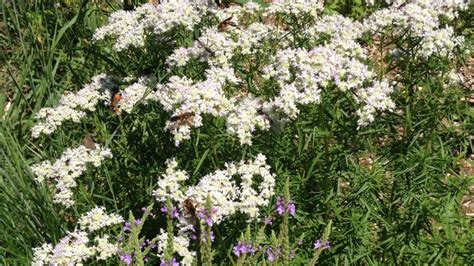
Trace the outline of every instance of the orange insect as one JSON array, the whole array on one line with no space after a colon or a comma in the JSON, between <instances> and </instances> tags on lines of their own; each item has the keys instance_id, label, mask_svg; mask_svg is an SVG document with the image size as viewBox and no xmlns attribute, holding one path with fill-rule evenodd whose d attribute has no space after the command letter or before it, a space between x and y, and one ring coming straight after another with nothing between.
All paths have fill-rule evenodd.
<instances>
[{"instance_id":1,"label":"orange insect","mask_svg":"<svg viewBox=\"0 0 474 266\"><path fill-rule=\"evenodd\" d=\"M121 99L122 96L120 91L117 90L112 93L111 103L111 107L113 111L117 114L120 114L119 103Z\"/></svg>"},{"instance_id":2,"label":"orange insect","mask_svg":"<svg viewBox=\"0 0 474 266\"><path fill-rule=\"evenodd\" d=\"M228 18L219 23L218 27L218 31L220 32L224 32L229 26L234 26L235 28L236 24L235 23L230 20L232 20L232 16Z\"/></svg>"}]
</instances>

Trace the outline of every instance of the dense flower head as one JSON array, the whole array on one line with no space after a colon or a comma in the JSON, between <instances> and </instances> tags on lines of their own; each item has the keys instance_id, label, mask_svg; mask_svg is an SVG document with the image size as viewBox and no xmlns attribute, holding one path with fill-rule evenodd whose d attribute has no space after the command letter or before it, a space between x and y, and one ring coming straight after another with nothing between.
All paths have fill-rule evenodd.
<instances>
[{"instance_id":1,"label":"dense flower head","mask_svg":"<svg viewBox=\"0 0 474 266\"><path fill-rule=\"evenodd\" d=\"M174 190L170 190L171 199L181 203L188 198L194 199L199 206L205 206L208 195L211 197L211 201L215 210L212 211L212 220L218 223L228 216L232 215L238 211L247 214L249 218L254 219L258 216L260 207L268 205L270 197L274 194L275 179L274 175L270 173L270 168L266 163L266 157L260 153L254 161L242 161L238 163L230 163L226 164L226 169L222 170L218 170L201 178L199 183L194 186L189 186L186 191L180 188L179 182L186 180L187 173L177 169L170 170L170 178L166 179L168 181L159 182L159 188L153 192L157 200L162 202L166 202L165 189L172 185ZM255 184L254 179L255 176L260 176L262 181L259 184ZM171 177L176 176L178 172L183 178L173 179ZM171 161L173 167L177 167L176 161ZM253 188L257 185L259 192ZM238 186L236 180L240 181Z\"/></svg>"},{"instance_id":2,"label":"dense flower head","mask_svg":"<svg viewBox=\"0 0 474 266\"><path fill-rule=\"evenodd\" d=\"M120 92L120 99L117 104L116 108L117 108L116 112L120 113L122 111L129 113L131 112L134 106L141 102L145 104L151 99L153 99L154 95L148 92L148 80L146 77L138 78L138 81L125 88Z\"/></svg>"},{"instance_id":3,"label":"dense flower head","mask_svg":"<svg viewBox=\"0 0 474 266\"><path fill-rule=\"evenodd\" d=\"M35 179L38 183L42 183L46 181L52 181L56 182L55 187L55 193L53 199L54 202L69 207L74 204L72 189L77 186L75 179L82 175L89 164L95 167L99 167L106 158L111 158L112 154L109 148L103 148L99 145L95 143L95 148L90 149L82 145L74 149L67 149L58 160L53 163L47 160L37 164L32 165L31 168L36 177Z\"/></svg>"},{"instance_id":4,"label":"dense flower head","mask_svg":"<svg viewBox=\"0 0 474 266\"><path fill-rule=\"evenodd\" d=\"M80 224L82 230L86 230L92 232L111 225L118 224L123 222L123 218L116 214L107 214L104 207L96 207L81 217L78 223Z\"/></svg>"},{"instance_id":5,"label":"dense flower head","mask_svg":"<svg viewBox=\"0 0 474 266\"><path fill-rule=\"evenodd\" d=\"M117 244L110 242L110 237L107 235L92 237L91 233L100 229L119 223L124 220L120 216L113 214L108 215L104 213L104 207L97 207L80 217L79 222L81 229L68 232L66 236L59 240L55 246L49 243L45 243L41 246L33 249L33 265L74 265L81 264L94 257L98 260L105 260L117 254L119 249Z\"/></svg>"},{"instance_id":6,"label":"dense flower head","mask_svg":"<svg viewBox=\"0 0 474 266\"><path fill-rule=\"evenodd\" d=\"M112 13L109 18L108 24L98 29L94 35L93 40L98 41L111 37L115 39L115 43L112 47L117 51L122 51L131 47L143 47L148 36L155 35L159 35L165 33L175 27L182 26L189 30L201 20L200 12L204 12L204 6L191 3L188 1L167 1L159 5L151 4L145 4L138 7L132 11L128 11L122 10Z\"/></svg>"},{"instance_id":7,"label":"dense flower head","mask_svg":"<svg viewBox=\"0 0 474 266\"><path fill-rule=\"evenodd\" d=\"M111 92L115 85L112 78L104 74L100 74L92 77L92 82L86 85L76 93L66 92L62 96L57 107L51 108L49 107L40 109L36 115L36 119L42 120L30 129L33 138L37 138L42 134L50 135L62 125L66 121L71 121L77 123L84 117L87 115L87 111L95 111L98 103L102 101L106 101L110 98Z\"/></svg>"},{"instance_id":8,"label":"dense flower head","mask_svg":"<svg viewBox=\"0 0 474 266\"><path fill-rule=\"evenodd\" d=\"M457 10L462 10L467 8L467 1L458 0L448 1L417 0L405 2L396 1L390 8L378 10L363 22L367 32L383 35L384 29L391 26L396 34L401 37L408 28L412 36L416 36L419 40L419 55L426 57L436 54L443 56L450 56L455 46L461 45L464 42L462 37L455 36L453 29L449 26L442 26L439 17L442 15L450 19L457 17Z\"/></svg>"}]
</instances>

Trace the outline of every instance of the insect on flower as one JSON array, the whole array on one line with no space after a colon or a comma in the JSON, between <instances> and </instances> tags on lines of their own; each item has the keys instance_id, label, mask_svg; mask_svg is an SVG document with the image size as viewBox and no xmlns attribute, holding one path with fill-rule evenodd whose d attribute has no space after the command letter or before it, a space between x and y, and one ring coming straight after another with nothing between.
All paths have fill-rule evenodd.
<instances>
[{"instance_id":1,"label":"insect on flower","mask_svg":"<svg viewBox=\"0 0 474 266\"><path fill-rule=\"evenodd\" d=\"M118 88L112 92L111 103L111 107L113 111L117 114L120 114L119 103L122 97L122 95Z\"/></svg>"},{"instance_id":2,"label":"insect on flower","mask_svg":"<svg viewBox=\"0 0 474 266\"><path fill-rule=\"evenodd\" d=\"M195 114L194 112L185 112L178 114L171 117L169 121L174 124L174 127L178 127L183 125L187 125L191 127L193 126L193 118Z\"/></svg>"},{"instance_id":3,"label":"insect on flower","mask_svg":"<svg viewBox=\"0 0 474 266\"><path fill-rule=\"evenodd\" d=\"M83 138L82 143L87 149L91 149L92 150L96 149L96 145L92 138L92 137L89 133Z\"/></svg>"},{"instance_id":4,"label":"insect on flower","mask_svg":"<svg viewBox=\"0 0 474 266\"><path fill-rule=\"evenodd\" d=\"M218 31L220 32L224 32L229 26L233 26L235 27L236 25L232 20L233 17L232 16L228 18L219 23L218 27Z\"/></svg>"},{"instance_id":5,"label":"insect on flower","mask_svg":"<svg viewBox=\"0 0 474 266\"><path fill-rule=\"evenodd\" d=\"M184 210L184 216L187 218L195 219L196 217L197 212L196 209L198 205L197 201L191 197L190 197L186 199L185 199L182 205Z\"/></svg>"}]
</instances>

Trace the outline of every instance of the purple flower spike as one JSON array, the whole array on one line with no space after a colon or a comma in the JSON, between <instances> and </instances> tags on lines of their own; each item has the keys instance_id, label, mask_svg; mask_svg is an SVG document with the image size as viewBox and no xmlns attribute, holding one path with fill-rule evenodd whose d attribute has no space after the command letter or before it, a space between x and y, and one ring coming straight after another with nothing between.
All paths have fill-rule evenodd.
<instances>
[{"instance_id":1,"label":"purple flower spike","mask_svg":"<svg viewBox=\"0 0 474 266\"><path fill-rule=\"evenodd\" d=\"M133 259L131 255L126 253L125 253L120 256L120 260L126 264L129 265L132 263Z\"/></svg>"},{"instance_id":2,"label":"purple flower spike","mask_svg":"<svg viewBox=\"0 0 474 266\"><path fill-rule=\"evenodd\" d=\"M198 217L201 219L205 219L206 217L206 213L205 209L200 209L198 213Z\"/></svg>"},{"instance_id":3,"label":"purple flower spike","mask_svg":"<svg viewBox=\"0 0 474 266\"><path fill-rule=\"evenodd\" d=\"M136 219L134 223L134 224L138 226L139 225L142 223L140 219Z\"/></svg>"}]
</instances>

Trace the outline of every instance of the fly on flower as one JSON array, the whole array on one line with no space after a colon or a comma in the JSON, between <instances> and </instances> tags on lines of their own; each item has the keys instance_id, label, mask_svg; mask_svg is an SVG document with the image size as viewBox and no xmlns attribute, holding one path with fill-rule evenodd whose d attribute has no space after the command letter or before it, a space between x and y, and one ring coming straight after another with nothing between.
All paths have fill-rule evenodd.
<instances>
[{"instance_id":1,"label":"fly on flower","mask_svg":"<svg viewBox=\"0 0 474 266\"><path fill-rule=\"evenodd\" d=\"M180 126L187 125L190 127L194 126L193 125L193 120L195 113L193 112L184 112L179 114L178 114L171 117L169 121L172 123L172 128L176 128Z\"/></svg>"},{"instance_id":2,"label":"fly on flower","mask_svg":"<svg viewBox=\"0 0 474 266\"><path fill-rule=\"evenodd\" d=\"M221 32L227 31L225 30L230 26L231 26L235 27L236 25L232 20L233 17L232 16L228 18L219 23L218 27L218 31Z\"/></svg>"},{"instance_id":3,"label":"fly on flower","mask_svg":"<svg viewBox=\"0 0 474 266\"><path fill-rule=\"evenodd\" d=\"M196 209L198 205L197 201L194 198L190 197L186 199L185 199L182 205L184 210L184 216L187 218L195 219L196 215Z\"/></svg>"}]
</instances>

